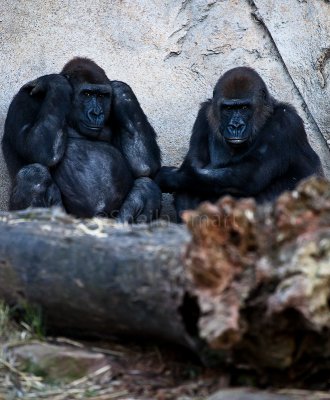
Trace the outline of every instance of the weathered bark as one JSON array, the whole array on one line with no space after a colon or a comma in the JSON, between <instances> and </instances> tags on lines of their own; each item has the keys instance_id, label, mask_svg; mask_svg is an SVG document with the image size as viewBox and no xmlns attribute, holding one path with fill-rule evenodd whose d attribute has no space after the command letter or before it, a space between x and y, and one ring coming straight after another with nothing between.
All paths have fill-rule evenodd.
<instances>
[{"instance_id":1,"label":"weathered bark","mask_svg":"<svg viewBox=\"0 0 330 400\"><path fill-rule=\"evenodd\" d=\"M253 369L272 382L304 381L306 385L316 381L329 385L324 377L330 370L330 186L326 180L314 179L302 184L297 191L283 195L274 206L256 207L253 200L236 201L225 197L215 205L205 203L196 211L187 212L184 216L191 234L184 227L160 222L147 226L120 226L104 220L78 221L54 212L42 211L2 214L0 225L0 296L14 304L24 299L42 306L49 327L76 334L152 336L182 344L194 349L206 360L206 353L236 367Z\"/></svg>"},{"instance_id":2,"label":"weathered bark","mask_svg":"<svg viewBox=\"0 0 330 400\"><path fill-rule=\"evenodd\" d=\"M235 201L230 198L224 198L215 205L205 204L196 211L188 212L185 218L193 236L186 255L186 264L191 275L193 294L198 300L199 309L198 328L199 337L205 340L211 348L223 354L225 358L239 366L252 366L264 376L263 380L269 383L295 381L308 386L317 380L329 388L329 381L323 377L328 375L330 366L330 186L326 180L312 179L301 184L296 191L282 195L274 206L257 207L252 200Z\"/></svg>"}]
</instances>

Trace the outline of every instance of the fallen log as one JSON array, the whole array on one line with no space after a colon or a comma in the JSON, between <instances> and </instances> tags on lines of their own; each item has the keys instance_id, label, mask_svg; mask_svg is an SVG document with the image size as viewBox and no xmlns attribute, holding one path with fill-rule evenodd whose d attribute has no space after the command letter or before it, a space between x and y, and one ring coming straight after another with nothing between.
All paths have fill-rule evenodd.
<instances>
[{"instance_id":1,"label":"fallen log","mask_svg":"<svg viewBox=\"0 0 330 400\"><path fill-rule=\"evenodd\" d=\"M186 331L182 318L181 309L184 305L187 282L183 269L183 250L190 237L185 228L161 222L149 226L145 225L132 226L119 224L103 219L81 221L74 219L58 210L35 209L14 213L2 213L0 217L0 296L10 304L29 302L41 306L44 312L47 324L50 329L74 335L110 336L117 335L152 336L194 347L194 342Z\"/></svg>"},{"instance_id":2,"label":"fallen log","mask_svg":"<svg viewBox=\"0 0 330 400\"><path fill-rule=\"evenodd\" d=\"M42 307L48 327L69 334L90 334L99 336L124 335L161 338L187 346L209 361L209 355L243 370L247 368L263 373L263 382L295 382L303 380L306 385L316 381L328 386L327 376L330 368L330 183L321 179L312 179L301 184L296 191L282 195L274 206L257 207L252 199L237 201L226 196L215 205L205 203L195 211L186 212L184 218L188 227L159 222L146 226L132 226L118 225L102 219L76 220L55 210L31 210L15 213L2 213L0 217L0 296L13 305L27 300Z\"/></svg>"}]
</instances>

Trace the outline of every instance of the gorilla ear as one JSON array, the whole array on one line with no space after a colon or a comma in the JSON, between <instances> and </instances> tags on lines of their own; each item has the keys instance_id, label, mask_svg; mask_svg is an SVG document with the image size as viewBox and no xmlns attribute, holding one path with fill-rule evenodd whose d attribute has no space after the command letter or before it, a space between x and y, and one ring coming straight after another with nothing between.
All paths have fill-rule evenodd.
<instances>
[{"instance_id":1,"label":"gorilla ear","mask_svg":"<svg viewBox=\"0 0 330 400\"><path fill-rule=\"evenodd\" d=\"M70 75L68 74L64 74L64 76L66 79L70 81Z\"/></svg>"},{"instance_id":2,"label":"gorilla ear","mask_svg":"<svg viewBox=\"0 0 330 400\"><path fill-rule=\"evenodd\" d=\"M268 95L267 90L263 89L261 89L261 96L262 100L266 102L268 98Z\"/></svg>"}]
</instances>

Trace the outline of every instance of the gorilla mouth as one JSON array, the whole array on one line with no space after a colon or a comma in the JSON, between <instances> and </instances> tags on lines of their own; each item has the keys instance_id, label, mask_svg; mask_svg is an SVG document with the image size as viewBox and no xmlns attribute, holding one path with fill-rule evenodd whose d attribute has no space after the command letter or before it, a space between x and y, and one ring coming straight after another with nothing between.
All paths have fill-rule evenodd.
<instances>
[{"instance_id":1,"label":"gorilla mouth","mask_svg":"<svg viewBox=\"0 0 330 400\"><path fill-rule=\"evenodd\" d=\"M247 142L248 138L248 137L244 138L235 138L231 139L227 138L229 139L226 138L226 142L227 142L232 145L240 145L246 142Z\"/></svg>"},{"instance_id":2,"label":"gorilla mouth","mask_svg":"<svg viewBox=\"0 0 330 400\"><path fill-rule=\"evenodd\" d=\"M94 131L100 131L103 127L104 126L96 125L89 125L83 122L82 124L86 129Z\"/></svg>"}]
</instances>

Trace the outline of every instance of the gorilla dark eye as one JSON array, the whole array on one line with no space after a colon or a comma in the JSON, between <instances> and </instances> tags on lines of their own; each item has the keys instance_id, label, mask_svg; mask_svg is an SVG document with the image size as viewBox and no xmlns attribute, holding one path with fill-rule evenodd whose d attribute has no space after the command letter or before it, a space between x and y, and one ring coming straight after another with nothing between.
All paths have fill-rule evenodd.
<instances>
[{"instance_id":1,"label":"gorilla dark eye","mask_svg":"<svg viewBox=\"0 0 330 400\"><path fill-rule=\"evenodd\" d=\"M233 107L228 105L224 105L226 106L223 106L223 109L226 111L231 111Z\"/></svg>"},{"instance_id":2,"label":"gorilla dark eye","mask_svg":"<svg viewBox=\"0 0 330 400\"><path fill-rule=\"evenodd\" d=\"M91 95L92 94L88 91L83 91L82 94L87 97L90 97Z\"/></svg>"},{"instance_id":3,"label":"gorilla dark eye","mask_svg":"<svg viewBox=\"0 0 330 400\"><path fill-rule=\"evenodd\" d=\"M247 110L248 108L247 104L246 106L245 104L243 107L242 105L242 110Z\"/></svg>"},{"instance_id":4,"label":"gorilla dark eye","mask_svg":"<svg viewBox=\"0 0 330 400\"><path fill-rule=\"evenodd\" d=\"M96 96L99 98L103 98L106 96L104 94L100 93Z\"/></svg>"}]
</instances>

